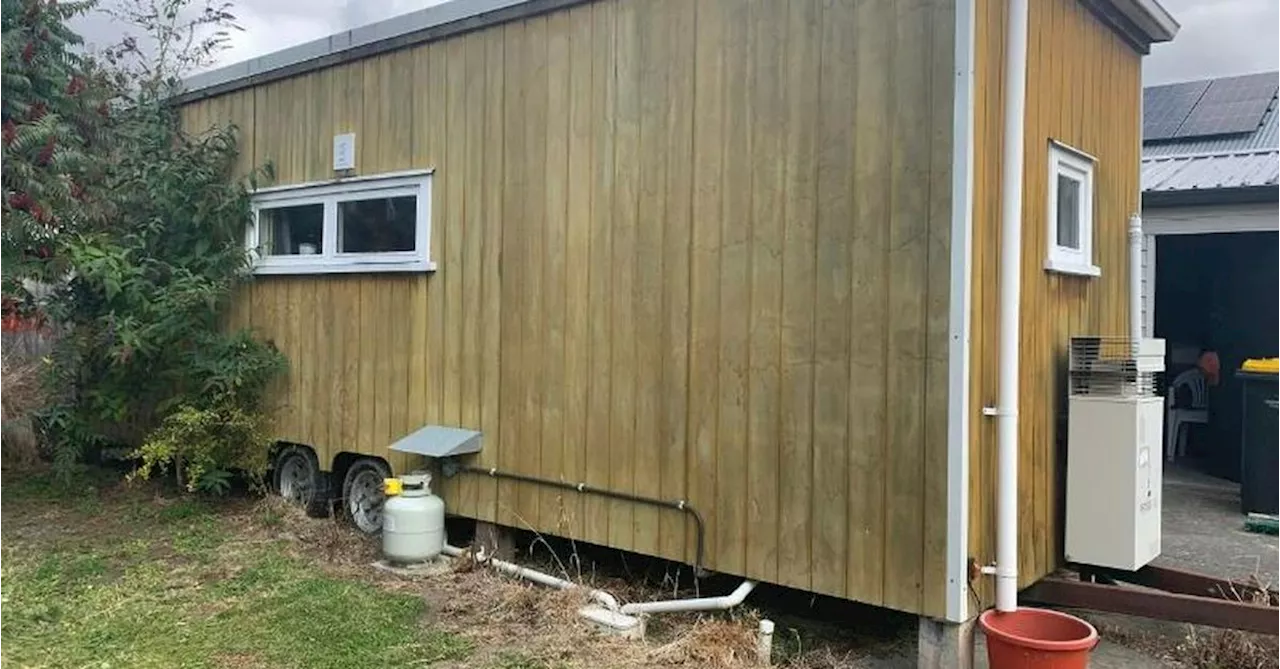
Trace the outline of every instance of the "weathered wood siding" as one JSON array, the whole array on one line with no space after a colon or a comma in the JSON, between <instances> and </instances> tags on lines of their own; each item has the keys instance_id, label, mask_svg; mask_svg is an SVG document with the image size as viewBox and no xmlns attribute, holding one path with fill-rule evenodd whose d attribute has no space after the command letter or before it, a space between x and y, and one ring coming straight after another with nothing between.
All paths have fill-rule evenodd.
<instances>
[{"instance_id":1,"label":"weathered wood siding","mask_svg":"<svg viewBox=\"0 0 1280 669\"><path fill-rule=\"evenodd\" d=\"M439 271L419 276L262 277L248 290L236 316L279 343L293 363L279 426L280 438L316 446L325 465L340 451L384 454L390 441L427 422L479 427L486 435L480 463L513 471L672 499L686 499L706 516L709 568L913 612L944 613L947 323L954 11L950 0L704 0L602 0L197 103L186 110L193 127L233 120L244 130L246 166L274 160L280 184L328 179L333 134L355 131L359 174L434 167L432 249ZM681 513L468 477L443 490L454 513L685 561L693 560L693 529Z\"/></svg>"},{"instance_id":2,"label":"weathered wood siding","mask_svg":"<svg viewBox=\"0 0 1280 669\"><path fill-rule=\"evenodd\" d=\"M1019 459L1019 577L1024 586L1051 572L1061 561L1060 477L1065 445L1065 368L1068 339L1075 334L1125 334L1128 330L1127 219L1138 209L1140 118L1140 56L1076 0L1039 0L1030 3L1030 15L1023 229ZM995 557L997 439L994 419L981 417L981 407L995 405L998 392L998 272L1004 40L1006 21L1004 0L978 0L976 7L975 157L973 217L971 407L970 551L980 563L987 564ZM1053 138L1095 156L1094 262L1102 269L1098 278L1046 273L1048 141ZM989 582L980 591L990 598Z\"/></svg>"}]
</instances>

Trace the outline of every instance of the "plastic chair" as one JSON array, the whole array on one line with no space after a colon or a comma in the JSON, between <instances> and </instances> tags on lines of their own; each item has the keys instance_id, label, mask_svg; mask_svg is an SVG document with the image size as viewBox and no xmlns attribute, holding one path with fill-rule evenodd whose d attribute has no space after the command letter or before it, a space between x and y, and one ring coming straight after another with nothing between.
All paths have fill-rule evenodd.
<instances>
[{"instance_id":1,"label":"plastic chair","mask_svg":"<svg viewBox=\"0 0 1280 669\"><path fill-rule=\"evenodd\" d=\"M1186 446L1186 432L1183 428L1192 424L1208 424L1208 399L1204 374L1197 366L1180 373L1169 386L1166 397L1166 429L1165 452L1167 461L1173 462L1175 458L1175 450L1178 457L1185 456ZM1176 407L1179 389L1186 387L1190 398L1190 407Z\"/></svg>"}]
</instances>

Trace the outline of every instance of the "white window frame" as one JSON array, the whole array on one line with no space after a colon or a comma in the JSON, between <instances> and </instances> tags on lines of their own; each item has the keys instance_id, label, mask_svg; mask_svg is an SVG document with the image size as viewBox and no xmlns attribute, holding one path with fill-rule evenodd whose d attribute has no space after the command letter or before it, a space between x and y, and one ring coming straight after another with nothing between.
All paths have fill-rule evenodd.
<instances>
[{"instance_id":1,"label":"white window frame","mask_svg":"<svg viewBox=\"0 0 1280 669\"><path fill-rule=\"evenodd\" d=\"M256 190L251 196L253 214L245 235L246 245L252 255L254 272L258 274L309 274L435 271L430 252L431 202L432 171L427 170L346 178L333 181L264 188ZM338 205L344 201L416 196L416 226L414 250L371 253L338 253ZM322 247L316 255L262 255L259 217L262 209L320 204L324 207Z\"/></svg>"},{"instance_id":2,"label":"white window frame","mask_svg":"<svg viewBox=\"0 0 1280 669\"><path fill-rule=\"evenodd\" d=\"M1093 263L1094 215L1095 200L1094 177L1096 158L1064 144L1050 141L1049 150L1047 223L1048 245L1045 267L1048 271L1066 274L1095 277L1101 274L1100 268ZM1066 176L1080 182L1080 224L1078 249L1058 245L1058 176Z\"/></svg>"}]
</instances>

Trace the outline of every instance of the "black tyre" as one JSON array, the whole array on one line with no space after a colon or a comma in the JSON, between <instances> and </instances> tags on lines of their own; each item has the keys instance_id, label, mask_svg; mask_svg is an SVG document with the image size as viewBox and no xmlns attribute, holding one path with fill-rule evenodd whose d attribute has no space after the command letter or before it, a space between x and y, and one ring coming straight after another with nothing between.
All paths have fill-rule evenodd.
<instances>
[{"instance_id":1,"label":"black tyre","mask_svg":"<svg viewBox=\"0 0 1280 669\"><path fill-rule=\"evenodd\" d=\"M383 489L383 481L391 475L389 467L381 460L370 458L361 458L350 465L344 478L342 499L343 515L352 525L365 534L376 534L382 530L382 507L385 500Z\"/></svg>"},{"instance_id":2,"label":"black tyre","mask_svg":"<svg viewBox=\"0 0 1280 669\"><path fill-rule=\"evenodd\" d=\"M296 446L287 446L277 455L273 469L273 486L279 495L302 506L309 517L316 518L327 518L330 514L329 476L320 470L315 454L308 448Z\"/></svg>"}]
</instances>

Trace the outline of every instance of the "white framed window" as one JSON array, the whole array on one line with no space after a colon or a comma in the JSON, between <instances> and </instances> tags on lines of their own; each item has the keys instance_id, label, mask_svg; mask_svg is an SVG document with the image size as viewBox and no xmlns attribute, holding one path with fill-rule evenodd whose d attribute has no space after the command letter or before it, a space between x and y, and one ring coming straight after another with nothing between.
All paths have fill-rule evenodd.
<instances>
[{"instance_id":1,"label":"white framed window","mask_svg":"<svg viewBox=\"0 0 1280 669\"><path fill-rule=\"evenodd\" d=\"M416 171L343 179L337 181L260 189L252 195L252 220L246 235L246 243L253 256L255 274L317 274L332 273L430 271L435 269L430 255L431 171Z\"/></svg>"},{"instance_id":2,"label":"white framed window","mask_svg":"<svg viewBox=\"0 0 1280 669\"><path fill-rule=\"evenodd\" d=\"M1093 262L1094 171L1096 158L1057 142L1051 142L1049 148L1048 203L1048 253L1045 266L1048 271L1087 276L1100 276L1100 270Z\"/></svg>"}]
</instances>

